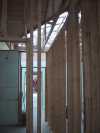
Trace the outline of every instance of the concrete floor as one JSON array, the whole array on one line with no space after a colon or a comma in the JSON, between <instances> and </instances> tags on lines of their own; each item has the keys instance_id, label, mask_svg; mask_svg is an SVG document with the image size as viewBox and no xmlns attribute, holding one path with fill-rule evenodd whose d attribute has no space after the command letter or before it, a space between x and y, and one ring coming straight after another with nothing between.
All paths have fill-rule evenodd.
<instances>
[{"instance_id":1,"label":"concrete floor","mask_svg":"<svg viewBox=\"0 0 100 133\"><path fill-rule=\"evenodd\" d=\"M1 127L0 128L0 133L26 133L26 128L20 127L9 127L3 126Z\"/></svg>"},{"instance_id":2,"label":"concrete floor","mask_svg":"<svg viewBox=\"0 0 100 133\"><path fill-rule=\"evenodd\" d=\"M22 127L13 127L1 126L0 129L0 133L26 133L26 128ZM45 128L44 133L51 133L47 125L48 124L45 124ZM37 133L35 130L33 133Z\"/></svg>"},{"instance_id":3,"label":"concrete floor","mask_svg":"<svg viewBox=\"0 0 100 133\"><path fill-rule=\"evenodd\" d=\"M0 133L26 133L26 128L24 127L16 127L12 126L14 127L1 126L0 129ZM34 100L33 109L34 107L33 114L33 121L34 119L33 124L33 133L37 133L37 95L33 95L33 102ZM42 123L42 128L41 133L51 133L49 127L48 129L48 125L49 124L45 123L45 118L44 113L46 112L42 111L42 119L41 117Z\"/></svg>"}]
</instances>

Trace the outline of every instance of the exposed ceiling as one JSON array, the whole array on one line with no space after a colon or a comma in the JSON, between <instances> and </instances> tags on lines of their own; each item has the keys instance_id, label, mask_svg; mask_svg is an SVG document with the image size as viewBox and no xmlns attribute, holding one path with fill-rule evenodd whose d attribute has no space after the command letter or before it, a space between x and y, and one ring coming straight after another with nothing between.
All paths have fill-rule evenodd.
<instances>
[{"instance_id":1,"label":"exposed ceiling","mask_svg":"<svg viewBox=\"0 0 100 133\"><path fill-rule=\"evenodd\" d=\"M32 25L34 29L36 27L38 23L39 10L39 5L41 5L41 21L42 23L49 20L64 11L68 4L68 1L70 0L0 0L0 37L8 36L13 37L21 37L25 34L26 30L28 32L30 28L30 24L32 21Z\"/></svg>"}]
</instances>

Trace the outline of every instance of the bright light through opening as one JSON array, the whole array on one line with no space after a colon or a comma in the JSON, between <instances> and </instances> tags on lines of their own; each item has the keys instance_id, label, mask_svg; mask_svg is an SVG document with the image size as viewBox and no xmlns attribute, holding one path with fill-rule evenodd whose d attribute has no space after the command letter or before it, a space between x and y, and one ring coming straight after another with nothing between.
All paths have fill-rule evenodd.
<instances>
[{"instance_id":1,"label":"bright light through opening","mask_svg":"<svg viewBox=\"0 0 100 133\"><path fill-rule=\"evenodd\" d=\"M60 15L59 16L54 27L53 28L52 33L51 31L52 25L54 22L55 21L51 20L47 23L41 26L41 48L45 48L43 49L46 50L50 48L58 34L63 26L65 22L68 15L68 12L65 12ZM33 30L33 45L36 47L33 47L37 49L38 41L38 32L37 28L34 32ZM27 36L27 38L30 38L30 33L28 33ZM46 38L45 36L46 34ZM45 40L46 39L48 40Z\"/></svg>"},{"instance_id":2,"label":"bright light through opening","mask_svg":"<svg viewBox=\"0 0 100 133\"><path fill-rule=\"evenodd\" d=\"M64 13L60 15L53 30L51 35L48 40L47 44L45 45L45 49L47 49L48 50L51 46L53 43L55 39L59 33L65 22L68 15L68 12L64 12Z\"/></svg>"}]
</instances>

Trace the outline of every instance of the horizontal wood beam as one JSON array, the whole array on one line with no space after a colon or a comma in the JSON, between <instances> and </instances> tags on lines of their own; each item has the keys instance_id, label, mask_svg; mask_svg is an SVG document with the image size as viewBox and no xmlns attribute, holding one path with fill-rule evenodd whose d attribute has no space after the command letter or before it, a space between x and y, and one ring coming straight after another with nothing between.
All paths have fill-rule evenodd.
<instances>
[{"instance_id":1,"label":"horizontal wood beam","mask_svg":"<svg viewBox=\"0 0 100 133\"><path fill-rule=\"evenodd\" d=\"M20 38L8 37L0 37L0 42L25 42L29 39L25 38L25 39Z\"/></svg>"}]
</instances>

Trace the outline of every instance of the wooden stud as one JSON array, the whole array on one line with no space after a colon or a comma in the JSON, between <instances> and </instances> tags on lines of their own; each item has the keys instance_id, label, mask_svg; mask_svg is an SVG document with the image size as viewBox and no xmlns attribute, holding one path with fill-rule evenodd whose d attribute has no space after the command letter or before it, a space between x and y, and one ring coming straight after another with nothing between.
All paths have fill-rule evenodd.
<instances>
[{"instance_id":1,"label":"wooden stud","mask_svg":"<svg viewBox=\"0 0 100 133\"><path fill-rule=\"evenodd\" d=\"M48 85L47 80L48 80L47 77L47 73L48 69L47 66L45 72L46 70L46 79L45 77L46 81L45 84L46 82L45 89L45 120L47 123L48 119L48 87L47 83ZM46 62L47 62L47 61L46 60Z\"/></svg>"},{"instance_id":2,"label":"wooden stud","mask_svg":"<svg viewBox=\"0 0 100 133\"><path fill-rule=\"evenodd\" d=\"M50 129L54 132L52 133L65 133L66 131L66 92L66 70L65 53L65 33L64 28L63 28L57 37L52 46L50 50L48 51L47 56L47 94L48 92L47 97L48 98L47 102L48 106L47 104L47 118Z\"/></svg>"},{"instance_id":3,"label":"wooden stud","mask_svg":"<svg viewBox=\"0 0 100 133\"><path fill-rule=\"evenodd\" d=\"M100 39L99 32L98 9L98 5L97 1L83 0L85 1L82 1L81 9L82 15L82 33L83 51L83 55L84 73L84 90L85 108L85 133L99 133L100 129L100 125L98 124L100 119L100 83L99 78L100 80L100 65L99 61L100 53L100 47L99 43Z\"/></svg>"},{"instance_id":4,"label":"wooden stud","mask_svg":"<svg viewBox=\"0 0 100 133\"><path fill-rule=\"evenodd\" d=\"M15 42L19 43L17 42L22 43L26 43L27 39L25 38L26 39L19 38L9 37L5 36L7 37L0 37L0 42L13 42L17 43Z\"/></svg>"},{"instance_id":5,"label":"wooden stud","mask_svg":"<svg viewBox=\"0 0 100 133\"><path fill-rule=\"evenodd\" d=\"M33 133L33 50L34 52L33 45L33 21L32 23L33 18L32 20L33 14L33 0L31 0L29 1L30 7L29 11L30 13L30 22L29 26L30 32L30 38L27 42L26 50L27 56L27 80L26 78L27 82L26 80L27 86L27 97L26 101L27 105L26 103L27 107L27 133ZM26 7L26 4L25 5Z\"/></svg>"},{"instance_id":6,"label":"wooden stud","mask_svg":"<svg viewBox=\"0 0 100 133\"><path fill-rule=\"evenodd\" d=\"M2 12L1 25L1 30L3 31L1 31L4 37L7 33L7 0L2 0Z\"/></svg>"},{"instance_id":7,"label":"wooden stud","mask_svg":"<svg viewBox=\"0 0 100 133\"><path fill-rule=\"evenodd\" d=\"M48 102L47 109L48 113L47 111L47 118L49 127L52 128L51 122L52 120L52 112L51 114L52 110L51 112L52 108L52 103L53 105L52 100L52 90L53 80L52 76L53 74L52 70L53 72L52 66L53 68L52 63L52 58L53 60L52 51L51 48L47 54L47 94L48 92L47 96L48 100L46 101ZM51 83L52 81L52 85Z\"/></svg>"},{"instance_id":8,"label":"wooden stud","mask_svg":"<svg viewBox=\"0 0 100 133\"><path fill-rule=\"evenodd\" d=\"M38 112L37 113L37 133L41 133L41 3L42 5L41 1L39 1L38 6L38 61L37 59L38 65L38 80L39 78L38 83L38 99L37 102L38 100L37 104L38 102L37 108Z\"/></svg>"},{"instance_id":9,"label":"wooden stud","mask_svg":"<svg viewBox=\"0 0 100 133\"><path fill-rule=\"evenodd\" d=\"M80 96L80 51L79 34L79 30L78 17L78 13L76 9L75 8L71 8L69 12L67 27L67 92L68 108L68 132L71 133L80 133L81 131L81 113Z\"/></svg>"},{"instance_id":10,"label":"wooden stud","mask_svg":"<svg viewBox=\"0 0 100 133\"><path fill-rule=\"evenodd\" d=\"M26 123L27 121L26 130L27 128L26 132L29 133L33 133L33 45L30 40L27 42L26 48L27 58L27 71L26 86L26 117L27 118L26 121L27 119Z\"/></svg>"}]
</instances>

